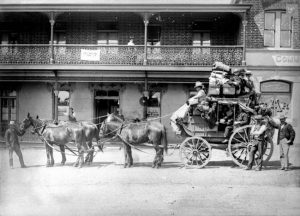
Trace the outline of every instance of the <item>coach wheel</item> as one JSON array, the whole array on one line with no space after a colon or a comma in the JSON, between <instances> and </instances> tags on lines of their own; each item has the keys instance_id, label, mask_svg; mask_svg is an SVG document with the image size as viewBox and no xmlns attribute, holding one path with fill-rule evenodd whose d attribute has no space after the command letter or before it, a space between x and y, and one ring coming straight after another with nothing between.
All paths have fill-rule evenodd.
<instances>
[{"instance_id":1,"label":"coach wheel","mask_svg":"<svg viewBox=\"0 0 300 216\"><path fill-rule=\"evenodd\" d=\"M232 159L238 166L242 167L246 167L248 163L249 159L248 153L249 151L250 136L249 136L252 125L247 125L247 126L243 126L234 130L234 131L229 140L228 148L229 152L230 155Z\"/></svg>"},{"instance_id":2,"label":"coach wheel","mask_svg":"<svg viewBox=\"0 0 300 216\"><path fill-rule=\"evenodd\" d=\"M205 166L209 161L212 153L210 144L204 139L200 137L194 136L195 137L190 137L185 139L180 146L179 152L181 161L183 162L186 167L191 168L201 168Z\"/></svg>"},{"instance_id":3,"label":"coach wheel","mask_svg":"<svg viewBox=\"0 0 300 216\"><path fill-rule=\"evenodd\" d=\"M232 159L238 166L242 167L246 167L248 164L249 158L248 154L250 150L250 145L249 147L250 141L250 131L252 126L251 125L247 125L236 129L231 136L229 141L228 148L230 155ZM270 143L268 141L263 151L263 161L265 162L269 161L272 155L274 150L274 146L273 143ZM259 158L258 157L258 151L255 155L255 159ZM256 159L255 162L256 164Z\"/></svg>"}]
</instances>

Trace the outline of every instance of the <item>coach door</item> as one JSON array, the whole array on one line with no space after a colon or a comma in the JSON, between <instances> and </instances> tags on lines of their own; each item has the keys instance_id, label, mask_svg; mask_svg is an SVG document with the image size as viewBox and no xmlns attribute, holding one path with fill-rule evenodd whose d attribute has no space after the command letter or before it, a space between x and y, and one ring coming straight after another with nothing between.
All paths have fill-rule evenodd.
<instances>
[{"instance_id":1,"label":"coach door","mask_svg":"<svg viewBox=\"0 0 300 216\"><path fill-rule=\"evenodd\" d=\"M105 118L98 118L96 117L101 117L107 115L107 113L112 113L119 114L119 91L115 90L95 90L95 114L96 122L97 124L101 123L104 119Z\"/></svg>"}]
</instances>

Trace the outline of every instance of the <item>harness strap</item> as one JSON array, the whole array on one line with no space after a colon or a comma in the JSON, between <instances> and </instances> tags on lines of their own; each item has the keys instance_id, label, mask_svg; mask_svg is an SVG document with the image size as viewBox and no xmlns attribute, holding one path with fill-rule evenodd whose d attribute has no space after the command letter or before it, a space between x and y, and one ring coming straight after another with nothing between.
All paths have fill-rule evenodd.
<instances>
[{"instance_id":1,"label":"harness strap","mask_svg":"<svg viewBox=\"0 0 300 216\"><path fill-rule=\"evenodd\" d=\"M131 144L125 140L123 138L120 134L117 134L117 135L121 140L122 141L126 144L135 149L139 151L150 155L154 155L155 154L151 154L140 149Z\"/></svg>"}]
</instances>

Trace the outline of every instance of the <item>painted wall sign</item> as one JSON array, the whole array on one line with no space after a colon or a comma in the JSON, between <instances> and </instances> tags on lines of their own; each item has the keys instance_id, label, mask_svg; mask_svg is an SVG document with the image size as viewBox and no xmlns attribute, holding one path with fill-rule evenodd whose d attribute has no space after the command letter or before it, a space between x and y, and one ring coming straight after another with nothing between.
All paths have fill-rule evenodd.
<instances>
[{"instance_id":1,"label":"painted wall sign","mask_svg":"<svg viewBox=\"0 0 300 216\"><path fill-rule=\"evenodd\" d=\"M261 83L261 92L290 92L290 84L285 82L275 81L267 81L269 82L265 82Z\"/></svg>"},{"instance_id":2,"label":"painted wall sign","mask_svg":"<svg viewBox=\"0 0 300 216\"><path fill-rule=\"evenodd\" d=\"M100 59L100 50L89 50L81 49L81 60L90 61L99 61Z\"/></svg>"},{"instance_id":3,"label":"painted wall sign","mask_svg":"<svg viewBox=\"0 0 300 216\"><path fill-rule=\"evenodd\" d=\"M277 66L300 66L300 55L272 55L272 57L274 61Z\"/></svg>"}]
</instances>

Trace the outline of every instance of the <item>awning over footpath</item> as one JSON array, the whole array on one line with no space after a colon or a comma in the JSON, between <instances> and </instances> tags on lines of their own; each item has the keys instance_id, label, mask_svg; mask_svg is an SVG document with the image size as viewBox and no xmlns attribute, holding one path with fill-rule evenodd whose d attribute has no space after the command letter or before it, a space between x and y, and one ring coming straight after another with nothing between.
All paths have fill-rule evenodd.
<instances>
[{"instance_id":1,"label":"awning over footpath","mask_svg":"<svg viewBox=\"0 0 300 216\"><path fill-rule=\"evenodd\" d=\"M184 2L180 0L128 0L124 1L116 0L0 0L0 12L41 12L45 11L62 12L66 11L71 12L75 11L80 12L90 11L101 12L175 12L244 12L252 6L248 4L240 4L240 0L185 0Z\"/></svg>"}]
</instances>

